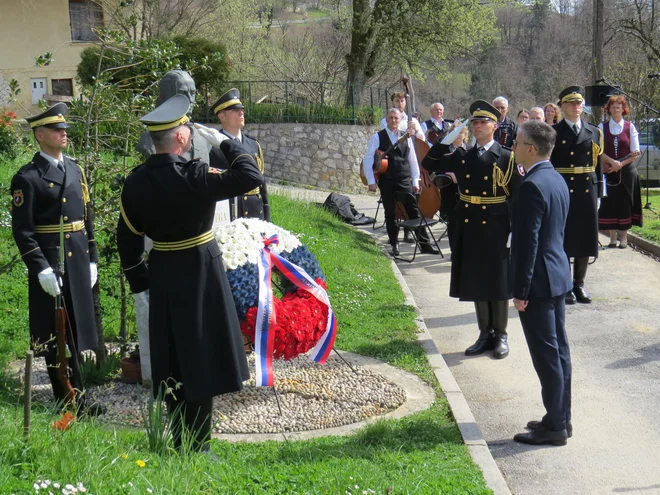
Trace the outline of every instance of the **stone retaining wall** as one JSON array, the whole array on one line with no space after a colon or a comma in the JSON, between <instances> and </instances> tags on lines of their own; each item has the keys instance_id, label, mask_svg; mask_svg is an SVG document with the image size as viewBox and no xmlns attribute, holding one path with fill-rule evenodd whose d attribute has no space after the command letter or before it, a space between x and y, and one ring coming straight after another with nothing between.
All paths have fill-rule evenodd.
<instances>
[{"instance_id":1,"label":"stone retaining wall","mask_svg":"<svg viewBox=\"0 0 660 495\"><path fill-rule=\"evenodd\" d=\"M250 124L246 125L245 132L260 142L265 156L265 174L270 180L306 185L343 192L357 193L366 191L359 178L359 165L366 151L369 137L378 129L374 127L324 124Z\"/></svg>"}]
</instances>

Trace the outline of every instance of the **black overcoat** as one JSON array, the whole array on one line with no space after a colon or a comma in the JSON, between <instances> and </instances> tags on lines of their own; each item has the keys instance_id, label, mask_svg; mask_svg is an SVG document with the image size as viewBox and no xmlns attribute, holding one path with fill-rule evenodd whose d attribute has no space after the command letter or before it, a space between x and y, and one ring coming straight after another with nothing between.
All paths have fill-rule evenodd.
<instances>
[{"instance_id":1,"label":"black overcoat","mask_svg":"<svg viewBox=\"0 0 660 495\"><path fill-rule=\"evenodd\" d=\"M510 201L494 204L481 204L459 200L456 209L456 232L452 247L450 296L466 301L497 301L512 298L511 272L509 260L510 250L506 245L510 231ZM430 150L422 164L425 169L438 173L452 172L456 175L459 191L466 196L485 198L511 196L520 181L520 174L511 159L513 152L495 143L479 157L476 146L467 151L459 147L454 153L447 154L449 147L438 143ZM494 176L504 177L508 172L511 176L505 190L502 185L494 184Z\"/></svg>"},{"instance_id":2,"label":"black overcoat","mask_svg":"<svg viewBox=\"0 0 660 495\"><path fill-rule=\"evenodd\" d=\"M38 274L49 267L56 269L59 264L60 233L36 233L36 226L59 225L61 214L65 223L83 222L83 229L65 234L64 245L65 273L63 279L63 293L68 314L75 332L79 351L96 348L98 338L95 320L89 263L98 261L97 249L94 239L93 221L86 181L81 168L73 159L63 155L65 174L37 152L31 161L18 170L11 181L12 205L12 226L15 242L28 270L30 332L33 348L39 356L44 354L44 344L53 338L55 330L55 299L43 290L38 280Z\"/></svg>"},{"instance_id":3,"label":"black overcoat","mask_svg":"<svg viewBox=\"0 0 660 495\"><path fill-rule=\"evenodd\" d=\"M598 257L598 200L603 194L602 153L602 135L599 128L583 121L578 136L564 119L557 124L553 126L557 133L556 143L550 159L553 165L565 180L570 192L570 206L566 226L564 245L568 257ZM588 171L577 173L570 173L573 168L595 167L595 171Z\"/></svg>"},{"instance_id":4,"label":"black overcoat","mask_svg":"<svg viewBox=\"0 0 660 495\"><path fill-rule=\"evenodd\" d=\"M256 218L270 222L270 207L268 201L268 194L265 178L263 182L259 187L245 193L235 198L233 207L230 208L230 219L233 220L237 217L250 218ZM258 165L259 171L263 174L265 169L264 163L263 152L258 142L248 135L242 132L242 145L253 157ZM210 155L210 166L216 168L223 169L227 169L229 165L226 159L219 148L212 148ZM234 139L231 135L223 131L222 132L231 139Z\"/></svg>"},{"instance_id":5,"label":"black overcoat","mask_svg":"<svg viewBox=\"0 0 660 495\"><path fill-rule=\"evenodd\" d=\"M220 394L241 390L249 375L237 314L218 244L214 239L201 245L179 250L165 251L156 249L156 243L181 241L193 238L211 230L216 202L258 187L263 180L254 160L237 141L224 141L221 147L231 166L224 172L198 160L189 161L177 155L155 154L128 176L122 191L122 212L118 225L118 246L123 270L134 293L150 290L149 330L152 373L155 393L163 381L174 375L181 376L186 401L198 401ZM143 258L145 234L155 242L147 263Z\"/></svg>"}]
</instances>

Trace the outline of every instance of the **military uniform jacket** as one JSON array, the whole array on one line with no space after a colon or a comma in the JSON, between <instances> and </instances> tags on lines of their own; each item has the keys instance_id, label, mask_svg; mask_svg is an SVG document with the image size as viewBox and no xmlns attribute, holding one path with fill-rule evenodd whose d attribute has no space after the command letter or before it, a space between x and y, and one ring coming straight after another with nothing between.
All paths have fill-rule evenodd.
<instances>
[{"instance_id":1,"label":"military uniform jacket","mask_svg":"<svg viewBox=\"0 0 660 495\"><path fill-rule=\"evenodd\" d=\"M253 189L263 182L263 178L254 161L236 141L224 141L221 146L231 166L224 172L198 160L188 161L178 155L154 154L127 177L121 195L122 212L118 224L118 246L123 270L134 293L150 290L150 320L149 328L152 374L155 392L164 380L173 375L176 365L182 378L186 401L197 401L224 393L238 391L249 375L235 306L217 242L213 239L184 249L164 250L158 248L158 244L190 240L211 230L216 202ZM147 261L143 260L144 234L155 242Z\"/></svg>"},{"instance_id":2,"label":"military uniform jacket","mask_svg":"<svg viewBox=\"0 0 660 495\"><path fill-rule=\"evenodd\" d=\"M258 188L236 197L234 207L230 208L230 217L233 221L236 217L253 218L257 218L270 222L270 207L268 203L268 195L265 178L263 182ZM258 142L254 139L242 132L242 144L245 149L255 160L261 173L264 174L264 165L263 152ZM210 153L210 163L211 167L222 169L226 169L229 165L223 154L219 149L214 147ZM222 130L220 131L233 140L232 136Z\"/></svg>"},{"instance_id":3,"label":"military uniform jacket","mask_svg":"<svg viewBox=\"0 0 660 495\"><path fill-rule=\"evenodd\" d=\"M78 351L96 348L97 334L94 312L90 270L90 263L99 261L94 240L93 221L87 186L82 170L75 161L63 155L66 175L37 152L32 160L17 172L11 181L12 203L12 223L13 235L19 251L28 269L30 331L33 347L40 355L43 350L43 344L53 338L55 330L54 317L55 300L43 290L38 280L38 274L49 267L56 269L59 262L59 226L61 214L65 223L76 222L78 230L66 233L63 248L65 255L64 294L71 294L71 303L67 310L77 334ZM46 226L58 226L57 233L36 233Z\"/></svg>"},{"instance_id":4,"label":"military uniform jacket","mask_svg":"<svg viewBox=\"0 0 660 495\"><path fill-rule=\"evenodd\" d=\"M565 180L570 192L570 206L566 226L564 245L568 257L586 257L598 255L598 210L597 201L603 194L602 153L602 132L595 126L583 121L579 135L577 135L564 119L552 127L557 131L557 139L551 158L552 164Z\"/></svg>"},{"instance_id":5,"label":"military uniform jacket","mask_svg":"<svg viewBox=\"0 0 660 495\"><path fill-rule=\"evenodd\" d=\"M422 161L422 166L430 171L438 173L452 172L456 175L459 191L464 199L460 199L456 207L456 238L452 251L450 296L466 301L492 301L505 300L512 297L511 273L509 259L510 252L507 242L510 231L510 199L521 179L513 160L511 151L495 143L479 157L476 146L467 151L460 147L448 155L449 147L437 142ZM503 197L508 198L496 204L491 202Z\"/></svg>"}]
</instances>

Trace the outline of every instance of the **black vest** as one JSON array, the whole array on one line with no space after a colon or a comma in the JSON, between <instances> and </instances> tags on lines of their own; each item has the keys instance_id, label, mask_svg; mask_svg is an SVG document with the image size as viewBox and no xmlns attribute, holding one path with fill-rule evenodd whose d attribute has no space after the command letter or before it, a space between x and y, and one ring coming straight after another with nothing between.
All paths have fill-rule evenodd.
<instances>
[{"instance_id":1,"label":"black vest","mask_svg":"<svg viewBox=\"0 0 660 495\"><path fill-rule=\"evenodd\" d=\"M411 178L411 174L410 167L408 163L408 155L410 151L406 140L392 149L387 155L388 161L388 168L384 176L399 179L407 179ZM379 138L379 150L386 151L392 144L387 132L387 128L378 132Z\"/></svg>"}]
</instances>

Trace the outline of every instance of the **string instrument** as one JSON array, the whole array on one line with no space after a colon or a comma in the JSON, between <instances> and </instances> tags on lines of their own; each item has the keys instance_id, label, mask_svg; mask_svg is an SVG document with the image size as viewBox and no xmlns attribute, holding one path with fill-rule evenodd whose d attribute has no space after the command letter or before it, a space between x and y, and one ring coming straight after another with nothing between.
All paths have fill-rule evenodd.
<instances>
[{"instance_id":1,"label":"string instrument","mask_svg":"<svg viewBox=\"0 0 660 495\"><path fill-rule=\"evenodd\" d=\"M426 140L433 145L439 140L443 139L453 127L453 122L451 121L444 120L445 124L452 124L450 125L446 125L444 129L439 132L434 131L435 126L431 127L427 132ZM460 115L456 115L454 120L458 120L460 117Z\"/></svg>"},{"instance_id":2,"label":"string instrument","mask_svg":"<svg viewBox=\"0 0 660 495\"><path fill-rule=\"evenodd\" d=\"M426 218L432 218L439 210L441 202L441 196L440 191L433 183L430 178L429 172L420 165L422 161L430 149L429 145L421 139L415 138L414 148L419 166L420 172L420 189L418 203L420 211ZM414 107L415 103L414 94L411 81L409 76L405 76L402 81L406 95L406 99L410 98L411 104L406 106L408 113L408 121L412 122L411 112L415 113ZM402 208L397 208L397 213Z\"/></svg>"},{"instance_id":3,"label":"string instrument","mask_svg":"<svg viewBox=\"0 0 660 495\"><path fill-rule=\"evenodd\" d=\"M396 146L405 141L409 137L408 133L405 133L385 151L379 149L375 150L373 170L376 182L378 182L379 177L384 174L385 174L388 168L388 161L387 156ZM368 181L364 172L364 166L363 161L360 164L360 177L363 184L368 186Z\"/></svg>"}]
</instances>

